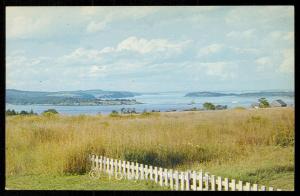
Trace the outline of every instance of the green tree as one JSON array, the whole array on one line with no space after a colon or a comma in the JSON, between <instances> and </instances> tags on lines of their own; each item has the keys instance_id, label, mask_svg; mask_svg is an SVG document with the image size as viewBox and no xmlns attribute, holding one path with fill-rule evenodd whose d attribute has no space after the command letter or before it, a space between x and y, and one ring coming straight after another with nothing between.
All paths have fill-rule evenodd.
<instances>
[{"instance_id":1,"label":"green tree","mask_svg":"<svg viewBox=\"0 0 300 196\"><path fill-rule=\"evenodd\" d=\"M215 110L215 105L209 102L205 102L203 105L203 108L207 110Z\"/></svg>"},{"instance_id":2,"label":"green tree","mask_svg":"<svg viewBox=\"0 0 300 196\"><path fill-rule=\"evenodd\" d=\"M112 112L110 114L111 117L115 117L120 115L119 114L118 111L114 110L112 110Z\"/></svg>"},{"instance_id":3,"label":"green tree","mask_svg":"<svg viewBox=\"0 0 300 196\"><path fill-rule=\"evenodd\" d=\"M22 115L27 115L30 114L26 111L22 110L19 114Z\"/></svg>"},{"instance_id":4,"label":"green tree","mask_svg":"<svg viewBox=\"0 0 300 196\"><path fill-rule=\"evenodd\" d=\"M6 109L6 115L10 116L19 114L13 109L12 110L8 109L7 111Z\"/></svg>"},{"instance_id":5,"label":"green tree","mask_svg":"<svg viewBox=\"0 0 300 196\"><path fill-rule=\"evenodd\" d=\"M270 107L270 105L266 98L261 98L257 101L259 101L259 107L261 108L265 108Z\"/></svg>"},{"instance_id":6,"label":"green tree","mask_svg":"<svg viewBox=\"0 0 300 196\"><path fill-rule=\"evenodd\" d=\"M49 110L45 110L42 114L43 115L50 116L51 115L60 114L54 109L47 109Z\"/></svg>"}]
</instances>

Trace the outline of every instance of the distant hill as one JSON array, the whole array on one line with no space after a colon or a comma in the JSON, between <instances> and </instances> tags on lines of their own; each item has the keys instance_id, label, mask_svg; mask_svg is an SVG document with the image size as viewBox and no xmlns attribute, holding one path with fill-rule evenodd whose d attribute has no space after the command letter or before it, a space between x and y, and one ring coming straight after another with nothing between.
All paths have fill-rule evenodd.
<instances>
[{"instance_id":1,"label":"distant hill","mask_svg":"<svg viewBox=\"0 0 300 196\"><path fill-rule=\"evenodd\" d=\"M123 91L114 91L92 90L66 91L51 92L29 91L24 91L12 89L6 89L6 103L15 104L41 104L64 105L77 105L81 103L85 103L94 102L100 99L113 99L133 97L140 94L138 93Z\"/></svg>"},{"instance_id":2,"label":"distant hill","mask_svg":"<svg viewBox=\"0 0 300 196\"><path fill-rule=\"evenodd\" d=\"M203 91L201 92L191 92L186 94L185 97L211 97L228 96L245 96L250 97L248 96L259 97L278 96L285 96L292 97L294 96L294 92L258 92L240 93L221 93L213 92Z\"/></svg>"}]
</instances>

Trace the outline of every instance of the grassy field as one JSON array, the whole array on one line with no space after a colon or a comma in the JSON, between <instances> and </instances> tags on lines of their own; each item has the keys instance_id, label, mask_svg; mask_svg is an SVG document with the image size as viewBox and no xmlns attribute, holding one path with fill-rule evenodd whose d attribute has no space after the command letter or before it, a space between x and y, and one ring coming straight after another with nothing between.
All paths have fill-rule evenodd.
<instances>
[{"instance_id":1,"label":"grassy field","mask_svg":"<svg viewBox=\"0 0 300 196\"><path fill-rule=\"evenodd\" d=\"M81 183L85 184L86 174L91 167L86 161L88 154L93 153L115 158L174 169L203 169L213 174L237 179L288 190L294 190L294 108L270 108L253 110L236 109L220 111L176 112L172 113L148 113L139 115L91 116L65 116L61 115L47 116L11 116L6 118L6 182L8 188L26 188L26 184L31 184L32 189L37 186L43 189L59 188L59 186L50 186L48 180L39 180L39 176L55 176L61 180L66 179L66 189L76 189L82 187ZM113 182L108 182L109 185L100 187L91 183L91 189L122 189L125 185L115 186ZM68 177L77 182L68 184ZM146 189L148 185L140 185ZM28 183L20 183L24 180Z\"/></svg>"}]
</instances>

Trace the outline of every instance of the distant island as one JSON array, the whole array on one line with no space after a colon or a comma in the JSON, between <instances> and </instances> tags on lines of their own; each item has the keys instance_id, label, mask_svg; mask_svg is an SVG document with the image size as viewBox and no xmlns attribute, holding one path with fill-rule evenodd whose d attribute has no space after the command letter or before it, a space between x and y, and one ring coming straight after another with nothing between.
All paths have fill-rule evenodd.
<instances>
[{"instance_id":1,"label":"distant island","mask_svg":"<svg viewBox=\"0 0 300 196\"><path fill-rule=\"evenodd\" d=\"M123 99L126 98L133 97L141 94L138 93L125 91L115 91L93 90L66 91L50 92L28 91L24 91L12 89L6 89L6 103L18 105L34 105L32 104L40 105L57 105L78 106L101 105L124 105L143 104L133 99Z\"/></svg>"},{"instance_id":2,"label":"distant island","mask_svg":"<svg viewBox=\"0 0 300 196\"><path fill-rule=\"evenodd\" d=\"M200 92L191 92L186 94L185 97L212 97L229 96L242 96L247 97L251 96L255 97L276 96L283 96L292 97L294 96L294 92L262 92L257 92L239 93L221 93L215 92L204 91Z\"/></svg>"}]
</instances>

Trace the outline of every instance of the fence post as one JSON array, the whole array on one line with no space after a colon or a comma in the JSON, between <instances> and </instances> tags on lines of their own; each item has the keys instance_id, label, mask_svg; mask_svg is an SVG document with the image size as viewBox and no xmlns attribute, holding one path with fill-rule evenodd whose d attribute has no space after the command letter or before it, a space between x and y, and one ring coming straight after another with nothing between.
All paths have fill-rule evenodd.
<instances>
[{"instance_id":1,"label":"fence post","mask_svg":"<svg viewBox=\"0 0 300 196\"><path fill-rule=\"evenodd\" d=\"M158 183L158 172L157 167L154 167L154 174L155 182Z\"/></svg>"},{"instance_id":2,"label":"fence post","mask_svg":"<svg viewBox=\"0 0 300 196\"><path fill-rule=\"evenodd\" d=\"M192 190L195 190L193 191L197 190L197 176L196 171L193 171L192 176Z\"/></svg>"},{"instance_id":3,"label":"fence post","mask_svg":"<svg viewBox=\"0 0 300 196\"><path fill-rule=\"evenodd\" d=\"M171 175L167 175L170 177L170 186L171 190L174 190L174 181L173 176L174 178L173 174L173 170L171 169L170 168L169 173Z\"/></svg>"},{"instance_id":4,"label":"fence post","mask_svg":"<svg viewBox=\"0 0 300 196\"><path fill-rule=\"evenodd\" d=\"M265 186L261 186L261 191L266 191L266 187Z\"/></svg>"},{"instance_id":5,"label":"fence post","mask_svg":"<svg viewBox=\"0 0 300 196\"><path fill-rule=\"evenodd\" d=\"M198 176L199 186L197 189L197 190L201 190L202 192L203 188L203 174L202 170L201 170Z\"/></svg>"},{"instance_id":6,"label":"fence post","mask_svg":"<svg viewBox=\"0 0 300 196\"><path fill-rule=\"evenodd\" d=\"M164 173L163 174L165 182L165 186L168 186L168 170L166 169L164 169Z\"/></svg>"},{"instance_id":7,"label":"fence post","mask_svg":"<svg viewBox=\"0 0 300 196\"><path fill-rule=\"evenodd\" d=\"M186 186L186 190L190 190L190 173L188 170L185 174Z\"/></svg>"},{"instance_id":8,"label":"fence post","mask_svg":"<svg viewBox=\"0 0 300 196\"><path fill-rule=\"evenodd\" d=\"M163 174L161 166L159 169L159 182L160 186L163 186Z\"/></svg>"},{"instance_id":9,"label":"fence post","mask_svg":"<svg viewBox=\"0 0 300 196\"><path fill-rule=\"evenodd\" d=\"M229 183L228 178L225 178L224 181L224 190L227 191L229 190Z\"/></svg>"},{"instance_id":10,"label":"fence post","mask_svg":"<svg viewBox=\"0 0 300 196\"><path fill-rule=\"evenodd\" d=\"M141 180L144 180L144 165L142 164L140 164L140 174Z\"/></svg>"},{"instance_id":11,"label":"fence post","mask_svg":"<svg viewBox=\"0 0 300 196\"><path fill-rule=\"evenodd\" d=\"M180 181L181 185L181 190L184 190L184 183L185 177L184 172L181 172L180 175L180 179L181 183Z\"/></svg>"},{"instance_id":12,"label":"fence post","mask_svg":"<svg viewBox=\"0 0 300 196\"><path fill-rule=\"evenodd\" d=\"M149 170L148 169L148 165L145 165L145 179L148 180Z\"/></svg>"},{"instance_id":13,"label":"fence post","mask_svg":"<svg viewBox=\"0 0 300 196\"><path fill-rule=\"evenodd\" d=\"M222 191L222 179L219 175L218 178L217 183L218 187L218 191Z\"/></svg>"},{"instance_id":14,"label":"fence post","mask_svg":"<svg viewBox=\"0 0 300 196\"><path fill-rule=\"evenodd\" d=\"M211 175L211 190L214 191L215 191L215 176L213 175Z\"/></svg>"},{"instance_id":15,"label":"fence post","mask_svg":"<svg viewBox=\"0 0 300 196\"><path fill-rule=\"evenodd\" d=\"M236 191L236 184L235 179L232 179L231 182L231 189L232 191Z\"/></svg>"},{"instance_id":16,"label":"fence post","mask_svg":"<svg viewBox=\"0 0 300 196\"><path fill-rule=\"evenodd\" d=\"M178 190L179 188L179 180L178 171L176 171L174 172L175 186L175 190Z\"/></svg>"}]
</instances>

